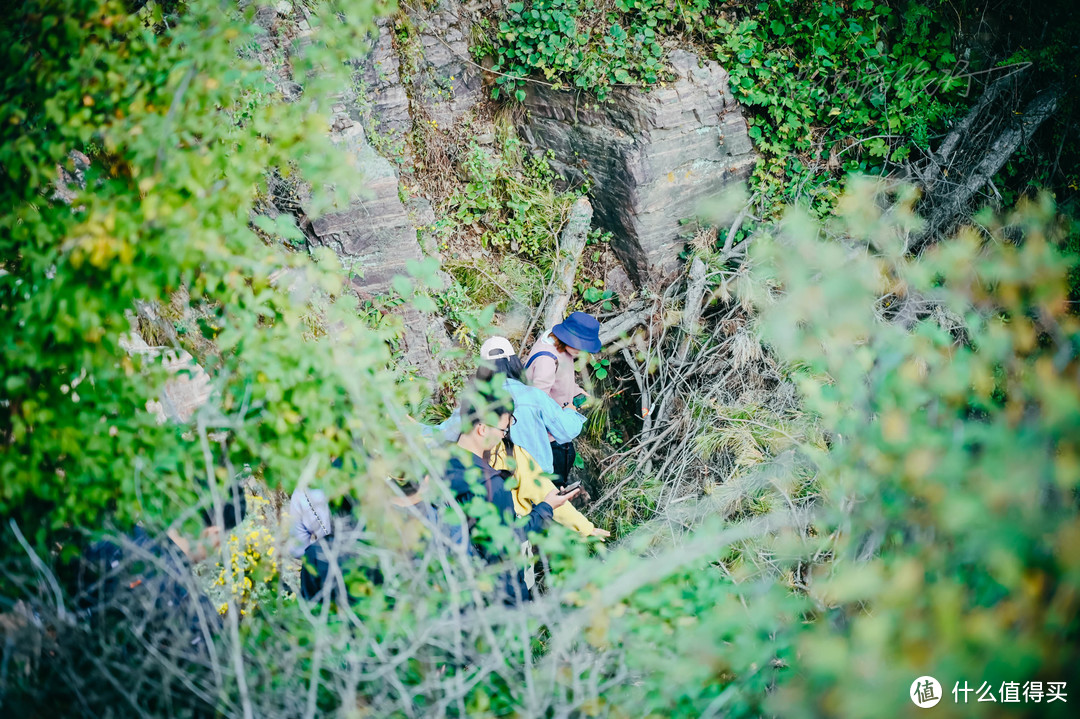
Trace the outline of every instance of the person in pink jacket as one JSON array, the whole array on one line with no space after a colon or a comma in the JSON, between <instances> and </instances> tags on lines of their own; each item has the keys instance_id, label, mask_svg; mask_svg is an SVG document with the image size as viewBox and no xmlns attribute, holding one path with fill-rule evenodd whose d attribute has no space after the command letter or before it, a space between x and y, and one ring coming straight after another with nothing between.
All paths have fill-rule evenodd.
<instances>
[{"instance_id":1,"label":"person in pink jacket","mask_svg":"<svg viewBox=\"0 0 1080 719\"><path fill-rule=\"evenodd\" d=\"M578 385L574 362L581 352L592 353L598 352L602 347L599 337L599 321L591 315L583 312L573 312L562 322L554 326L537 340L525 363L526 373L529 384L545 392L562 407L580 407L587 398L585 391ZM554 473L560 479L555 483L563 486L567 482L576 457L573 441L564 444L556 443L553 437L551 443L554 462Z\"/></svg>"}]
</instances>

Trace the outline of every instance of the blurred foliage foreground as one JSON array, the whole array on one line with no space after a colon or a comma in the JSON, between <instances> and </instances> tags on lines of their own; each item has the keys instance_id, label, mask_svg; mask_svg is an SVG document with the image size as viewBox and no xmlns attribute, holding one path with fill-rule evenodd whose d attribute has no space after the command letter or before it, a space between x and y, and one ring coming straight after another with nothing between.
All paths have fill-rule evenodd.
<instances>
[{"instance_id":1,"label":"blurred foliage foreground","mask_svg":"<svg viewBox=\"0 0 1080 719\"><path fill-rule=\"evenodd\" d=\"M276 716L653 715L893 716L920 711L907 697L912 679L929 673L946 688L938 712L971 713L950 701L952 685L1036 681L1076 684L1080 587L1078 324L1066 300L1066 262L1054 247L1060 228L1051 202L1024 202L1008 217L988 216L914 260L904 254L903 236L916 225L907 195L855 183L828 225L791 213L754 239L751 289L761 338L800 384L804 409L818 416L826 441L796 450L817 472L812 489L764 514L734 521L704 520L659 548L631 535L600 553L552 532L550 592L523 610L486 605L492 577L461 558L433 551L387 507L387 475L414 477L436 469L405 416L420 404L416 383L400 382L382 336L364 326L332 256L309 257L260 240L248 224L267 169L288 167L350 187L327 158L317 80L304 85L316 103L284 104L245 53L256 29L212 3L192 3L163 29L146 26L119 4L80 0L69 3L32 2L5 13L0 45L8 71L1 82L0 340L2 344L0 614L6 638L0 670L0 708L10 716L126 714ZM118 612L104 630L76 614L64 571L89 535L138 521L152 533L170 526L186 531L199 502L220 512L224 484L248 471L268 486L292 490L301 480L357 497L368 559L382 568L382 584L348 579L355 603L308 605L283 590L245 600L247 561L209 575L227 584L221 629L200 613L198 647L181 646L143 621L158 606ZM212 401L186 425L158 424L145 406L167 377L153 353L129 353L130 316L137 306L176 304L178 295L198 311L207 350L181 336L212 377ZM332 67L337 47L362 36L371 7L353 4L315 32L293 70ZM70 205L53 195L58 165L93 144L96 150ZM887 319L882 297L915 297L934 310L907 329ZM760 561L729 570L722 559L738 544ZM802 481L765 467L780 494ZM336 327L333 337L310 331L313 316ZM1039 706L1065 715L1067 703ZM260 221L263 232L292 230Z\"/></svg>"}]
</instances>

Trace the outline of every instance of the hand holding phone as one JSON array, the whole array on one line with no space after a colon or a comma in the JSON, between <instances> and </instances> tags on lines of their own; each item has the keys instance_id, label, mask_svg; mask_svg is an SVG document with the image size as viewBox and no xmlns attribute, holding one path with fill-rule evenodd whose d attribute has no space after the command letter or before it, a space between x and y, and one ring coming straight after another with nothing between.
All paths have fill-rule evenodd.
<instances>
[{"instance_id":1,"label":"hand holding phone","mask_svg":"<svg viewBox=\"0 0 1080 719\"><path fill-rule=\"evenodd\" d=\"M580 482L569 486L561 490L554 488L547 494L543 501L547 503L552 509L556 509L569 501L581 492Z\"/></svg>"}]
</instances>

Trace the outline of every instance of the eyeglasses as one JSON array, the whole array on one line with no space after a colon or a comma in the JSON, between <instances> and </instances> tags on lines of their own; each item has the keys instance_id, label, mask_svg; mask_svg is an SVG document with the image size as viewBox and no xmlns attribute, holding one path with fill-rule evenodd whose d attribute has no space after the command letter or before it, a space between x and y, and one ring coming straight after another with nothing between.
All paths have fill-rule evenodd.
<instances>
[{"instance_id":1,"label":"eyeglasses","mask_svg":"<svg viewBox=\"0 0 1080 719\"><path fill-rule=\"evenodd\" d=\"M516 418L512 415L510 415L510 421L506 428L498 427L499 426L486 425L494 429L501 432L504 438L510 430L513 425L516 424Z\"/></svg>"}]
</instances>

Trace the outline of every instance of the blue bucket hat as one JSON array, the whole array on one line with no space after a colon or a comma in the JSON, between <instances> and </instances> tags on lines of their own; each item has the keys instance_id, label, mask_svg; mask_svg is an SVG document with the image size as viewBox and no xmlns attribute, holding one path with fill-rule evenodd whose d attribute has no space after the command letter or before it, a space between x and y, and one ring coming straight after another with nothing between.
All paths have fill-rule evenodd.
<instances>
[{"instance_id":1,"label":"blue bucket hat","mask_svg":"<svg viewBox=\"0 0 1080 719\"><path fill-rule=\"evenodd\" d=\"M598 352L602 347L599 337L599 323L597 319L588 313L580 312L572 312L563 322L556 325L551 330L552 334L568 346L590 353Z\"/></svg>"}]
</instances>

